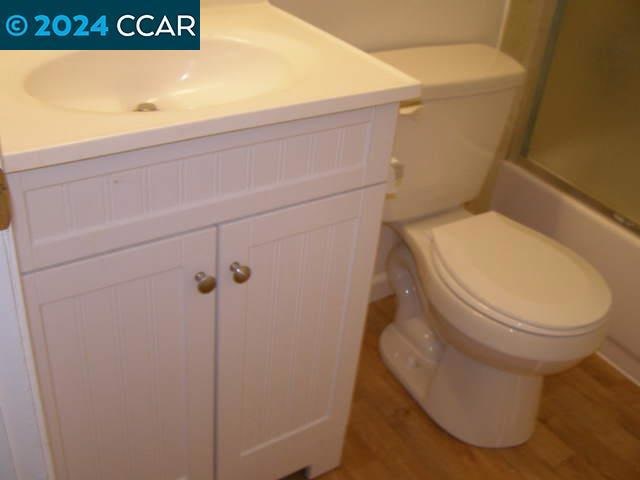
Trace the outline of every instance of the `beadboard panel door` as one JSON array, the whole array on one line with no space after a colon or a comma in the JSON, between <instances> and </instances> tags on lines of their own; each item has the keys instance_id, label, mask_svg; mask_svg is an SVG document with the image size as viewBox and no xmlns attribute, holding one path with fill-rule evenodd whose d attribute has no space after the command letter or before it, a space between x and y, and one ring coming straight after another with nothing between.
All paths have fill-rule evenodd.
<instances>
[{"instance_id":1,"label":"beadboard panel door","mask_svg":"<svg viewBox=\"0 0 640 480\"><path fill-rule=\"evenodd\" d=\"M47 480L48 476L48 458L40 426L38 393L35 387L35 375L33 375L31 351L23 309L21 285L13 249L11 234L8 230L0 232L0 480Z\"/></svg>"},{"instance_id":2,"label":"beadboard panel door","mask_svg":"<svg viewBox=\"0 0 640 480\"><path fill-rule=\"evenodd\" d=\"M215 294L199 294L194 277L200 271L215 274L216 228L205 230L24 276L25 294L37 368L57 480L211 480L213 476L214 333L215 311Z\"/></svg>"},{"instance_id":3,"label":"beadboard panel door","mask_svg":"<svg viewBox=\"0 0 640 480\"><path fill-rule=\"evenodd\" d=\"M309 203L222 226L220 232L219 294L222 298L218 320L217 480L271 480L308 466L314 476L338 465L349 408L375 253L385 186L382 185ZM251 267L252 276L245 284L236 284L228 267L234 261Z\"/></svg>"},{"instance_id":4,"label":"beadboard panel door","mask_svg":"<svg viewBox=\"0 0 640 480\"><path fill-rule=\"evenodd\" d=\"M21 271L26 272L187 231L382 182L386 178L397 108L394 104L359 110L180 142L47 168L13 174L8 178L14 201L16 238Z\"/></svg>"}]
</instances>

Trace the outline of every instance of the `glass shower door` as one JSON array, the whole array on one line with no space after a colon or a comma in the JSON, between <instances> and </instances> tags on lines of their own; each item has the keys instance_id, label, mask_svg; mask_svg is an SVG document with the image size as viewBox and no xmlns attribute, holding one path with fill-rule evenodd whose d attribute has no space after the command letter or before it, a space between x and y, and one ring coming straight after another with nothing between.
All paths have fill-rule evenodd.
<instances>
[{"instance_id":1,"label":"glass shower door","mask_svg":"<svg viewBox=\"0 0 640 480\"><path fill-rule=\"evenodd\" d=\"M555 37L549 46L547 69L540 88L537 107L532 118L531 129L523 152L528 161L541 168L590 198L602 207L615 213L618 220L633 228L640 225L640 0L566 0L559 3Z\"/></svg>"}]
</instances>

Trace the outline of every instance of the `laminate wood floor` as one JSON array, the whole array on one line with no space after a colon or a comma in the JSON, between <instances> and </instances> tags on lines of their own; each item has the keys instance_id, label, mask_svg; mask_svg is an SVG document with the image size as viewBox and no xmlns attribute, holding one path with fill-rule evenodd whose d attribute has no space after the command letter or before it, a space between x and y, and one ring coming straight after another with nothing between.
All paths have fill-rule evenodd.
<instances>
[{"instance_id":1,"label":"laminate wood floor","mask_svg":"<svg viewBox=\"0 0 640 480\"><path fill-rule=\"evenodd\" d=\"M429 419L382 364L377 347L381 331L393 319L394 299L390 297L370 305L353 406L347 436L342 467L319 478L323 480L397 480L502 479L587 480L596 479L619 480L640 480L640 389L595 355L568 372L547 378L545 384L538 424L533 439L519 447L495 450L472 447L452 438ZM303 479L302 474L296 474L285 480Z\"/></svg>"}]
</instances>

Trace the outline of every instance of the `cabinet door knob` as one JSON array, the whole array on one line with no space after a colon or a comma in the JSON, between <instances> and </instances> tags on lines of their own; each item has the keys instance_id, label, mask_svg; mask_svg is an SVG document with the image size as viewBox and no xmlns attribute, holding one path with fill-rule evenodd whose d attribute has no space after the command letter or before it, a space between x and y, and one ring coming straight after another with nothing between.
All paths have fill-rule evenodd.
<instances>
[{"instance_id":1,"label":"cabinet door knob","mask_svg":"<svg viewBox=\"0 0 640 480\"><path fill-rule=\"evenodd\" d=\"M207 294L212 292L216 288L217 284L215 277L210 276L203 272L199 272L195 275L195 279L198 284L198 291L203 294Z\"/></svg>"},{"instance_id":2,"label":"cabinet door knob","mask_svg":"<svg viewBox=\"0 0 640 480\"><path fill-rule=\"evenodd\" d=\"M237 262L235 262L230 265L230 271L233 272L233 278L235 282L241 284L246 282L250 278L251 274L251 269L247 266L241 265Z\"/></svg>"}]
</instances>

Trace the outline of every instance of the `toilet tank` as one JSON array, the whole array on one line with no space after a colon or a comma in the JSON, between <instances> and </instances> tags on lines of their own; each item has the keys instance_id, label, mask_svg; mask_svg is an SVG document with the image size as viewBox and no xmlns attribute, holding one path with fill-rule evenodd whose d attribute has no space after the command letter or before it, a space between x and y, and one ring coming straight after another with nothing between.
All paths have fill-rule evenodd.
<instances>
[{"instance_id":1,"label":"toilet tank","mask_svg":"<svg viewBox=\"0 0 640 480\"><path fill-rule=\"evenodd\" d=\"M395 192L389 195L385 204L384 221L393 222L413 219L457 207L475 197L479 192L493 161L515 96L524 79L524 69L520 64L494 48L477 44L422 47L379 52L375 56L421 81L423 85L421 98L401 105L394 149L394 155L402 175L396 182Z\"/></svg>"}]
</instances>

